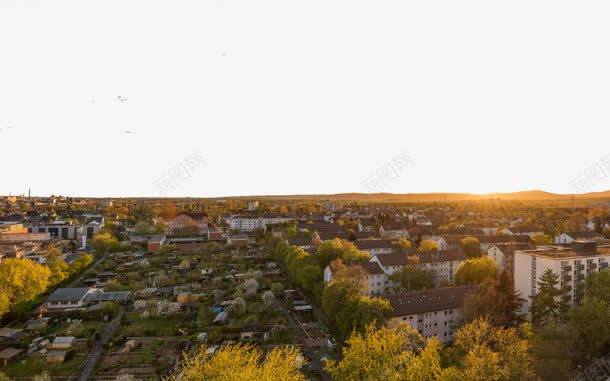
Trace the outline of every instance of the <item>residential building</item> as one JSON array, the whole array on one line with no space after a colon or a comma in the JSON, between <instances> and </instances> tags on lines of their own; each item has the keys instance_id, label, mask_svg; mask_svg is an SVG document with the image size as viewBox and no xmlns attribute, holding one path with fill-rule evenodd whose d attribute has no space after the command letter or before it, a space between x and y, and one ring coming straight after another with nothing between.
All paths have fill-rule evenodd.
<instances>
[{"instance_id":1,"label":"residential building","mask_svg":"<svg viewBox=\"0 0 610 381\"><path fill-rule=\"evenodd\" d=\"M436 337L443 343L448 343L452 341L455 333L461 323L462 309L465 297L471 294L476 290L476 286L462 286L460 287L448 287L408 293L402 293L384 296L384 299L388 300L394 312L393 318L390 323L391 327L400 323L406 323L418 331L425 340Z\"/></svg>"},{"instance_id":2,"label":"residential building","mask_svg":"<svg viewBox=\"0 0 610 381\"><path fill-rule=\"evenodd\" d=\"M545 230L541 227L533 226L521 226L519 227L510 227L502 229L500 232L504 234L513 235L526 235L532 237L538 235L543 235Z\"/></svg>"},{"instance_id":3,"label":"residential building","mask_svg":"<svg viewBox=\"0 0 610 381\"><path fill-rule=\"evenodd\" d=\"M96 288L58 288L50 295L46 302L47 308L50 309L67 309L80 308L85 306L85 301L88 295L96 291Z\"/></svg>"},{"instance_id":4,"label":"residential building","mask_svg":"<svg viewBox=\"0 0 610 381\"><path fill-rule=\"evenodd\" d=\"M354 244L359 250L367 252L371 257L377 255L389 254L394 252L394 241L387 239L373 239L369 240L357 240L353 242Z\"/></svg>"},{"instance_id":5,"label":"residential building","mask_svg":"<svg viewBox=\"0 0 610 381\"><path fill-rule=\"evenodd\" d=\"M360 265L363 268L367 275L367 288L362 288L362 294L366 296L380 295L384 293L387 280L387 276L380 266L378 262L366 262ZM330 266L326 266L324 270L323 278L325 284L329 283L333 278L332 270Z\"/></svg>"},{"instance_id":6,"label":"residential building","mask_svg":"<svg viewBox=\"0 0 610 381\"><path fill-rule=\"evenodd\" d=\"M276 215L256 215L232 215L225 218L225 220L231 229L236 230L244 231L265 230L267 225L292 221L295 219L288 217L284 217Z\"/></svg>"},{"instance_id":7,"label":"residential building","mask_svg":"<svg viewBox=\"0 0 610 381\"><path fill-rule=\"evenodd\" d=\"M409 232L403 224L396 222L390 222L388 223L384 223L380 228L380 234L383 238L390 239L395 239L395 240L403 238L404 239L409 239L410 237Z\"/></svg>"},{"instance_id":8,"label":"residential building","mask_svg":"<svg viewBox=\"0 0 610 381\"><path fill-rule=\"evenodd\" d=\"M173 219L164 221L165 227L164 233L168 236L178 235L182 234L181 230L191 226L197 228L196 235L201 236L205 236L207 239L209 221L207 215L200 213L182 213ZM194 228L192 232L196 232Z\"/></svg>"},{"instance_id":9,"label":"residential building","mask_svg":"<svg viewBox=\"0 0 610 381\"><path fill-rule=\"evenodd\" d=\"M253 211L258 209L259 205L259 201L248 201L247 206L247 210L249 211Z\"/></svg>"},{"instance_id":10,"label":"residential building","mask_svg":"<svg viewBox=\"0 0 610 381\"><path fill-rule=\"evenodd\" d=\"M455 278L455 274L460 264L466 259L466 255L460 251L441 251L437 252L421 254L410 256L403 253L398 253L375 255L368 262L377 262L386 275L385 286L386 290L394 288L389 278L392 274L408 265L414 265L423 270L428 270L433 274L435 283L437 286L442 284L453 285Z\"/></svg>"},{"instance_id":11,"label":"residential building","mask_svg":"<svg viewBox=\"0 0 610 381\"><path fill-rule=\"evenodd\" d=\"M322 210L327 211L336 211L340 209L341 209L341 204L337 202L329 200L324 200L322 203Z\"/></svg>"},{"instance_id":12,"label":"residential building","mask_svg":"<svg viewBox=\"0 0 610 381\"><path fill-rule=\"evenodd\" d=\"M558 235L554 237L554 243L559 244L572 244L575 240L590 239L594 239L603 238L600 234L595 231L587 231L585 232L565 232Z\"/></svg>"},{"instance_id":13,"label":"residential building","mask_svg":"<svg viewBox=\"0 0 610 381\"><path fill-rule=\"evenodd\" d=\"M529 309L531 305L531 299L537 292L538 282L542 274L549 269L559 276L559 282L558 287L565 289L564 302L571 303L578 300L584 278L591 273L607 269L610 262L610 245L598 247L596 241L575 241L571 247L549 245L545 246L540 246L535 250L528 250L516 251L514 255L514 275L515 287L524 300L519 313L529 319L530 318Z\"/></svg>"}]
</instances>

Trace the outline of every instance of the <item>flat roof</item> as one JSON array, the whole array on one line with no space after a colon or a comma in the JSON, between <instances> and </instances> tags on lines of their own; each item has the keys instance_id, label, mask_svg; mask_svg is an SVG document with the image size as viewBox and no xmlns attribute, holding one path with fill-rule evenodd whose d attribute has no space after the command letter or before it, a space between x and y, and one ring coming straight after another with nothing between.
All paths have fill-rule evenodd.
<instances>
[{"instance_id":1,"label":"flat roof","mask_svg":"<svg viewBox=\"0 0 610 381\"><path fill-rule=\"evenodd\" d=\"M528 255L545 257L554 259L571 258L585 258L610 255L610 246L598 246L596 252L586 252L576 251L569 247L550 245L546 245L544 246L540 246L536 249L532 250L519 250L515 251L515 254L519 253Z\"/></svg>"}]
</instances>

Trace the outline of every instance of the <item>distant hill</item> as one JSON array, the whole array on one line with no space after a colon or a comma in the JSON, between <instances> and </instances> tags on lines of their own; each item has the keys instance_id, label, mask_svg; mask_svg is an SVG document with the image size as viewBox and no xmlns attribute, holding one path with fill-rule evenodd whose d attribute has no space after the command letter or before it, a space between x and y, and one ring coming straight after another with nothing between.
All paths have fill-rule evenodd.
<instances>
[{"instance_id":1,"label":"distant hill","mask_svg":"<svg viewBox=\"0 0 610 381\"><path fill-rule=\"evenodd\" d=\"M224 197L177 197L173 198L145 197L114 197L110 199L143 200L246 200L256 200L274 202L287 201L291 202L300 201L320 201L325 200L340 201L345 203L362 202L369 203L373 202L398 203L421 202L432 202L480 200L532 201L540 201L548 203L560 203L569 202L587 205L597 202L610 202L610 190L580 194L559 194L538 190L532 190L507 193L474 194L470 193L407 193L403 194L385 193L343 193L337 194L263 195L230 196ZM81 198L97 199L89 197Z\"/></svg>"},{"instance_id":2,"label":"distant hill","mask_svg":"<svg viewBox=\"0 0 610 381\"><path fill-rule=\"evenodd\" d=\"M253 199L271 201L286 201L309 200L315 201L328 200L348 202L427 202L481 200L489 199L515 201L570 201L574 199L582 200L601 201L610 200L610 191L596 192L581 194L559 194L537 190L525 191L506 193L473 194L469 193L412 193L404 194L382 193L353 193L331 194L301 195L268 195L229 197L225 197L222 199Z\"/></svg>"}]
</instances>

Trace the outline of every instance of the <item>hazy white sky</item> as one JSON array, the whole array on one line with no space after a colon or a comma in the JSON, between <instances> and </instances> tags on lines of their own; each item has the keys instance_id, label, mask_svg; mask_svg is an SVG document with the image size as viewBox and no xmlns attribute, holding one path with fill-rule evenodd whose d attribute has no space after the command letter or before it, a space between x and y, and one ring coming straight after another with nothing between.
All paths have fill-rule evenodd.
<instances>
[{"instance_id":1,"label":"hazy white sky","mask_svg":"<svg viewBox=\"0 0 610 381\"><path fill-rule=\"evenodd\" d=\"M159 181L169 182L193 152L206 162L166 190L168 196L201 196L362 192L373 191L362 183L405 151L415 164L376 188L388 192L482 192L536 189L565 193L575 192L569 181L579 177L592 180L584 190L610 189L610 173L587 171L610 152L610 3L606 1L319 1L261 0L169 1L1 0L0 5L0 149L2 160L0 194L19 194L31 187L34 195L131 196L159 196Z\"/></svg>"}]
</instances>

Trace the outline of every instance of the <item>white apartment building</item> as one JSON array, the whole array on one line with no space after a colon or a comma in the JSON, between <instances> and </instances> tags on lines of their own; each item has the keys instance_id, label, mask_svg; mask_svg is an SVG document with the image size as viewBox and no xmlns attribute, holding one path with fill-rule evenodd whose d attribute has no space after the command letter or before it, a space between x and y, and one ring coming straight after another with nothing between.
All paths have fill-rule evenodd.
<instances>
[{"instance_id":1,"label":"white apartment building","mask_svg":"<svg viewBox=\"0 0 610 381\"><path fill-rule=\"evenodd\" d=\"M394 314L389 326L394 326L400 323L406 323L418 331L425 340L436 336L442 343L446 344L452 341L456 330L461 324L461 311L463 306L464 298L476 290L476 286L463 286L461 287L451 287L434 289L422 291L384 296L393 309Z\"/></svg>"},{"instance_id":2,"label":"white apartment building","mask_svg":"<svg viewBox=\"0 0 610 381\"><path fill-rule=\"evenodd\" d=\"M225 217L225 220L231 229L234 229L242 231L252 231L260 229L265 230L267 225L272 224L276 224L293 221L295 219L286 217L274 216L242 216L237 215L233 216Z\"/></svg>"},{"instance_id":3,"label":"white apartment building","mask_svg":"<svg viewBox=\"0 0 610 381\"><path fill-rule=\"evenodd\" d=\"M466 255L460 251L441 251L431 253L419 254L410 258L405 254L399 253L376 255L371 258L368 262L377 262L383 271L387 276L385 280L385 289L393 289L392 282L388 279L390 275L408 265L417 265L420 269L429 271L433 274L435 283L437 286L443 283L453 285L456 271L460 264L466 259ZM417 258L417 262L411 262L413 258Z\"/></svg>"},{"instance_id":4,"label":"white apartment building","mask_svg":"<svg viewBox=\"0 0 610 381\"><path fill-rule=\"evenodd\" d=\"M532 296L536 295L538 283L542 274L548 269L559 275L559 286L567 290L563 300L568 303L574 302L578 296L578 291L585 277L592 272L607 270L610 259L610 245L597 247L596 241L575 241L571 247L557 246L540 246L535 250L527 250L515 251L514 258L514 276L515 288L525 300L519 313L527 318L531 318L529 311Z\"/></svg>"}]
</instances>

